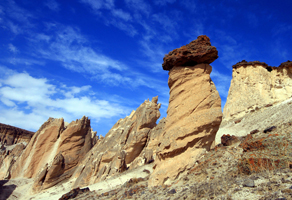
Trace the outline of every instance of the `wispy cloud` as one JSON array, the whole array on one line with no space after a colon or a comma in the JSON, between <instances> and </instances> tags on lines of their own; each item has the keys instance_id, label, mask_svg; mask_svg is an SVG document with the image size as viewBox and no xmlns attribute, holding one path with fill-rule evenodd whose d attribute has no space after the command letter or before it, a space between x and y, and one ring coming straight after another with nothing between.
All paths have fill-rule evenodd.
<instances>
[{"instance_id":1,"label":"wispy cloud","mask_svg":"<svg viewBox=\"0 0 292 200\"><path fill-rule=\"evenodd\" d=\"M51 81L45 78L35 78L26 73L19 73L14 71L7 76L0 78L0 102L1 112L0 121L3 123L13 124L31 130L36 130L49 117L63 117L69 121L80 118L84 115L91 117L95 122L102 118L108 118L128 114L129 109L115 102L111 102L107 100L100 99L90 95L91 86L88 85L80 87L54 84L50 83ZM6 68L1 67L3 72Z\"/></svg>"},{"instance_id":2,"label":"wispy cloud","mask_svg":"<svg viewBox=\"0 0 292 200\"><path fill-rule=\"evenodd\" d=\"M93 9L95 10L104 9L110 9L114 8L114 0L106 0L102 1L90 0L81 0L79 1L88 5Z\"/></svg>"},{"instance_id":3,"label":"wispy cloud","mask_svg":"<svg viewBox=\"0 0 292 200\"><path fill-rule=\"evenodd\" d=\"M120 9L113 9L112 12L113 16L117 17L125 21L131 21L132 19L131 15L127 12L124 11Z\"/></svg>"},{"instance_id":4,"label":"wispy cloud","mask_svg":"<svg viewBox=\"0 0 292 200\"><path fill-rule=\"evenodd\" d=\"M157 0L153 2L157 5L162 5L163 6L169 3L171 4L175 2L177 0Z\"/></svg>"},{"instance_id":5,"label":"wispy cloud","mask_svg":"<svg viewBox=\"0 0 292 200\"><path fill-rule=\"evenodd\" d=\"M16 65L24 65L28 66L33 65L43 65L46 63L43 61L34 59L20 58L15 57L11 58L7 58L6 61L7 61L11 64Z\"/></svg>"},{"instance_id":6,"label":"wispy cloud","mask_svg":"<svg viewBox=\"0 0 292 200\"><path fill-rule=\"evenodd\" d=\"M131 23L133 18L131 13L124 10L120 8L116 8L113 0L108 0L101 2L102 1L86 0L81 0L80 2L90 6L94 13L102 19L106 25L112 25L119 29L123 31L130 36L133 37L138 33L135 27ZM103 9L103 13L101 16L100 10Z\"/></svg>"},{"instance_id":7,"label":"wispy cloud","mask_svg":"<svg viewBox=\"0 0 292 200\"><path fill-rule=\"evenodd\" d=\"M8 29L13 33L16 35L22 33L23 31L20 26L17 25L9 20L7 20L6 24L3 26Z\"/></svg>"},{"instance_id":8,"label":"wispy cloud","mask_svg":"<svg viewBox=\"0 0 292 200\"><path fill-rule=\"evenodd\" d=\"M61 62L63 66L69 69L77 72L93 74L93 75L107 73L112 69L120 71L126 70L127 66L120 62L112 59L104 55L100 54L96 52L91 48L89 46L88 40L80 34L78 29L70 27L65 27L49 37L47 37L43 34L38 35L33 39L36 44L41 41L45 43L39 46L39 53L47 59L55 60Z\"/></svg>"},{"instance_id":9,"label":"wispy cloud","mask_svg":"<svg viewBox=\"0 0 292 200\"><path fill-rule=\"evenodd\" d=\"M54 0L48 0L44 3L46 7L47 6L50 10L57 12L60 10L60 5Z\"/></svg>"},{"instance_id":10,"label":"wispy cloud","mask_svg":"<svg viewBox=\"0 0 292 200\"><path fill-rule=\"evenodd\" d=\"M17 53L18 51L18 50L14 45L10 43L9 45L8 43L8 47L9 51L11 51L13 53Z\"/></svg>"},{"instance_id":11,"label":"wispy cloud","mask_svg":"<svg viewBox=\"0 0 292 200\"><path fill-rule=\"evenodd\" d=\"M134 12L138 13L142 13L147 15L148 16L150 14L151 10L152 10L150 5L146 2L143 0L125 0L126 3L128 7L132 10L134 10Z\"/></svg>"}]
</instances>

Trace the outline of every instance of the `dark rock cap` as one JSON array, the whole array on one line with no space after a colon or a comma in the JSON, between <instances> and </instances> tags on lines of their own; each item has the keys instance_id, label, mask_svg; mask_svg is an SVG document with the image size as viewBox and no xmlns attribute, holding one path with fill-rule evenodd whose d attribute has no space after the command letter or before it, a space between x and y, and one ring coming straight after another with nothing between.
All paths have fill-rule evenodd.
<instances>
[{"instance_id":1,"label":"dark rock cap","mask_svg":"<svg viewBox=\"0 0 292 200\"><path fill-rule=\"evenodd\" d=\"M164 57L162 66L164 70L171 70L173 67L178 66L193 66L197 64L204 63L210 64L211 63L218 58L218 52L216 48L217 47L211 46L211 45L209 37L205 35L200 35L197 39L186 45L174 50L170 52Z\"/></svg>"},{"instance_id":2,"label":"dark rock cap","mask_svg":"<svg viewBox=\"0 0 292 200\"><path fill-rule=\"evenodd\" d=\"M243 61L239 62L232 66L232 68L236 69L236 68L244 66L244 67L247 66L263 66L267 68L268 67L272 67L270 66L264 62L256 61L252 61L248 62L245 60L241 60Z\"/></svg>"},{"instance_id":3,"label":"dark rock cap","mask_svg":"<svg viewBox=\"0 0 292 200\"><path fill-rule=\"evenodd\" d=\"M274 67L270 66L264 62L256 61L252 61L248 62L244 60L241 61L236 64L232 66L235 69L239 67L254 66L260 66L265 67L268 71L277 70L282 70L284 68L288 68L292 67L292 61L289 61L289 60L280 64L278 67Z\"/></svg>"},{"instance_id":4,"label":"dark rock cap","mask_svg":"<svg viewBox=\"0 0 292 200\"><path fill-rule=\"evenodd\" d=\"M284 62L279 65L280 69L282 67L283 68L288 67L292 67L292 61L288 60L289 61Z\"/></svg>"}]
</instances>

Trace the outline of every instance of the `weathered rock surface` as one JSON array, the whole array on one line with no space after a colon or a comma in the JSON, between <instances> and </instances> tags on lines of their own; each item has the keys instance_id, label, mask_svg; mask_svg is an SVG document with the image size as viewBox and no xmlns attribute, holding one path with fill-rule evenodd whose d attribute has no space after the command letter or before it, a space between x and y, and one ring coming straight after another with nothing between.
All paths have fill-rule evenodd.
<instances>
[{"instance_id":1,"label":"weathered rock surface","mask_svg":"<svg viewBox=\"0 0 292 200\"><path fill-rule=\"evenodd\" d=\"M119 120L99 143L94 146L87 156L78 167L73 176L73 178L77 178L73 187L81 187L87 185L92 184L118 174L130 168L141 165L138 161L135 161L139 156L143 150L149 138L151 130L156 126L156 122L160 115L159 109L161 105L157 103L159 97L154 97L151 101L147 100L139 106L136 111L133 111L130 116ZM142 165L151 159L148 151L147 159L142 159Z\"/></svg>"},{"instance_id":2,"label":"weathered rock surface","mask_svg":"<svg viewBox=\"0 0 292 200\"><path fill-rule=\"evenodd\" d=\"M22 142L29 143L29 142L32 137L34 133L34 132L29 131L12 126L0 123L0 144L11 145Z\"/></svg>"},{"instance_id":3,"label":"weathered rock surface","mask_svg":"<svg viewBox=\"0 0 292 200\"><path fill-rule=\"evenodd\" d=\"M164 62L162 65L164 70L170 70L175 66L195 66L193 65L204 63L209 64L211 63L218 58L218 52L216 48L217 47L211 46L210 40L207 36L203 35L202 35L197 38L197 39L186 45L172 51L167 55L163 58Z\"/></svg>"},{"instance_id":4,"label":"weathered rock surface","mask_svg":"<svg viewBox=\"0 0 292 200\"><path fill-rule=\"evenodd\" d=\"M231 83L226 103L223 112L223 119L219 130L216 136L216 144L220 143L221 137L224 134L228 134L238 136L244 136L248 134L252 131L258 128L256 124L262 124L266 126L272 122L276 124L284 122L277 120L281 118L275 116L287 111L282 110L280 112L276 109L268 114L260 114L268 110L287 100L291 99L292 95L292 62L288 61L283 63L278 67L270 67L265 63L257 61L251 62L242 61L233 66L233 71ZM248 126L243 126L240 124L246 124L245 120L249 120L250 122ZM286 109L290 110L288 105ZM265 116L261 118L261 120L259 116Z\"/></svg>"},{"instance_id":5,"label":"weathered rock surface","mask_svg":"<svg viewBox=\"0 0 292 200\"><path fill-rule=\"evenodd\" d=\"M189 167L194 164L198 156L207 150L209 150L215 139L215 135L218 129L222 119L221 100L215 86L210 77L212 69L210 65L205 63L197 64L199 62L211 62L217 58L217 52L216 48L211 46L208 36L199 36L198 39L185 46L171 52L165 57L163 65L166 70L170 69L168 83L170 90L170 97L164 129L159 140L157 155L159 159L155 160L157 166L150 178L149 185L152 186L166 184L174 180ZM202 58L213 58L208 61L203 60L196 60L196 63L192 58L198 57ZM184 53L177 53L175 58L173 55L176 52L182 52L186 51L191 54L186 58ZM207 45L203 42L200 46L201 41L206 41ZM189 46L191 50L185 50ZM211 52L207 49L215 49ZM179 61L187 59L186 62ZM206 48L206 51L201 51Z\"/></svg>"},{"instance_id":6,"label":"weathered rock surface","mask_svg":"<svg viewBox=\"0 0 292 200\"><path fill-rule=\"evenodd\" d=\"M7 179L11 178L10 177L10 170L13 165L17 159L21 154L25 148L25 145L22 143L16 143L18 144L7 146L6 148L4 145L1 147L4 147L0 149L0 180Z\"/></svg>"},{"instance_id":7,"label":"weathered rock surface","mask_svg":"<svg viewBox=\"0 0 292 200\"><path fill-rule=\"evenodd\" d=\"M277 102L281 102L288 99L292 97L292 62L289 61L281 64L279 67L270 67L265 63L257 61L251 62L242 61L233 66L233 70L232 79L225 107L223 113L224 118L223 121L235 120L239 118L244 116L246 113L253 112L266 106L271 106Z\"/></svg>"},{"instance_id":8,"label":"weathered rock surface","mask_svg":"<svg viewBox=\"0 0 292 200\"><path fill-rule=\"evenodd\" d=\"M86 117L82 117L82 119L71 122L68 126L64 127L64 120L51 118L41 126L41 128L37 131L20 157L12 167L11 172L11 177L14 178L18 177L33 178L35 179L33 189L37 191L48 188L68 179L72 176L76 167L80 161L91 148L93 143L92 132L90 125L90 120Z\"/></svg>"}]
</instances>

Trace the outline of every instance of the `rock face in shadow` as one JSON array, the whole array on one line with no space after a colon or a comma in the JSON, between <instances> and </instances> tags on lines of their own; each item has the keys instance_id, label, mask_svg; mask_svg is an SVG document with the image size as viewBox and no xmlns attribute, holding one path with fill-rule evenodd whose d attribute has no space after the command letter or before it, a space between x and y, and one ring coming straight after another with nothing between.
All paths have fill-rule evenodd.
<instances>
[{"instance_id":1,"label":"rock face in shadow","mask_svg":"<svg viewBox=\"0 0 292 200\"><path fill-rule=\"evenodd\" d=\"M218 92L210 77L212 68L208 63L212 62L218 57L216 48L211 46L208 36L199 36L198 39L185 46L171 52L164 58L163 68L169 70L169 78L168 83L170 91L169 105L167 111L167 115L163 132L160 136L156 152L159 159L155 159L156 167L153 173L150 177L149 184L151 186L161 185L173 181L182 173L195 162L197 157L202 153L210 148L214 142L216 133L222 120L221 100ZM188 52L187 56L183 53L174 53L177 52ZM194 46L192 44L199 44Z\"/></svg>"},{"instance_id":2,"label":"rock face in shadow","mask_svg":"<svg viewBox=\"0 0 292 200\"><path fill-rule=\"evenodd\" d=\"M32 137L34 133L34 132L29 131L12 126L0 123L0 145L3 144L8 145L12 145L17 143L24 142L25 144L29 143L29 142Z\"/></svg>"},{"instance_id":3,"label":"rock face in shadow","mask_svg":"<svg viewBox=\"0 0 292 200\"><path fill-rule=\"evenodd\" d=\"M77 179L73 187L82 187L108 178L133 167L139 166L139 164L135 161L140 155L148 141L152 129L156 126L156 122L160 115L159 109L161 105L157 103L159 97L154 97L151 101L147 100L138 107L137 110L132 112L131 115L119 120L99 143L97 143L87 155L87 156L78 167L74 174L73 178L77 178ZM142 165L148 160L144 159Z\"/></svg>"},{"instance_id":4,"label":"rock face in shadow","mask_svg":"<svg viewBox=\"0 0 292 200\"><path fill-rule=\"evenodd\" d=\"M269 66L265 63L257 61L250 62L242 61L233 66L233 70L231 83L226 103L223 112L223 120L220 129L228 124L239 121L247 115L252 114L260 110L273 106L277 103L282 102L292 97L292 62L288 61L283 63L278 67L273 67ZM220 139L224 132L219 131L216 137L216 142L219 143ZM248 135L247 134L240 134L240 136Z\"/></svg>"},{"instance_id":5,"label":"rock face in shadow","mask_svg":"<svg viewBox=\"0 0 292 200\"><path fill-rule=\"evenodd\" d=\"M12 167L11 172L11 177L14 178L19 177L34 178L35 180L33 190L37 191L51 187L61 182L68 180L72 175L76 167L80 161L91 148L94 140L90 126L90 120L86 117L82 117L82 119L71 122L68 126L64 127L64 120L51 118L41 126L41 128L37 131L20 157Z\"/></svg>"}]
</instances>

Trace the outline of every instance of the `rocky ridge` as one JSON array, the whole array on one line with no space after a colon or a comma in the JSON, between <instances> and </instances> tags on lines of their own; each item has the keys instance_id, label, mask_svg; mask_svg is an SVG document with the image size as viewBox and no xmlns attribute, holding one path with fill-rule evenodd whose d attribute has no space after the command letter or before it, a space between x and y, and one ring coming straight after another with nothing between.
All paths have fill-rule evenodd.
<instances>
[{"instance_id":1,"label":"rocky ridge","mask_svg":"<svg viewBox=\"0 0 292 200\"><path fill-rule=\"evenodd\" d=\"M153 161L152 152L144 150L147 146L148 142L153 134L152 131L156 126L156 122L160 115L159 109L161 105L157 103L159 97L154 97L151 101L147 100L138 107L137 110L132 112L131 115L119 120L102 140L96 145L92 149L80 164L73 175L77 179L74 183L74 187L86 186L106 179L125 171L145 164Z\"/></svg>"},{"instance_id":2,"label":"rocky ridge","mask_svg":"<svg viewBox=\"0 0 292 200\"><path fill-rule=\"evenodd\" d=\"M133 178L121 186L117 188L98 191L91 191L78 195L75 199L83 200L106 199L202 199L243 199L257 199L261 200L276 199L292 199L292 185L291 166L286 158L292 153L292 149L286 145L284 150L282 143L291 143L292 121L290 117L291 122L282 124L273 129L269 132L260 131L252 135L237 138L238 142L228 146L219 145L208 152L204 153L188 171L188 173L182 176L174 183L167 185L153 187L149 187L148 182L149 176L144 178ZM258 162L257 157L269 162ZM283 154L283 160L278 156ZM258 141L264 141L261 145Z\"/></svg>"},{"instance_id":3,"label":"rocky ridge","mask_svg":"<svg viewBox=\"0 0 292 200\"><path fill-rule=\"evenodd\" d=\"M25 144L29 143L29 142L32 137L34 133L34 132L29 131L12 126L0 123L0 145L11 145L23 142Z\"/></svg>"},{"instance_id":4,"label":"rocky ridge","mask_svg":"<svg viewBox=\"0 0 292 200\"><path fill-rule=\"evenodd\" d=\"M259 61L249 62L243 61L233 66L233 77L226 105L224 109L222 122L221 100L215 86L210 77L212 68L209 64L219 56L215 47L211 46L210 39L206 36L199 36L197 40L172 51L164 57L163 69L169 70L169 80L170 96L167 117L162 119L156 124L157 120L160 116L159 110L158 97L154 97L151 101L147 100L128 116L118 121L104 138L99 139L90 127L90 121L86 116L67 125L63 119L50 119L34 134L27 147L20 143L1 150L0 165L0 179L11 179L0 182L0 191L10 195L9 199L48 199L49 192L55 199L72 189L71 193L66 194L62 198L89 199L197 199L269 199L273 198L288 199L292 198L291 159L292 149L290 148L292 127L291 110L291 61L283 63L278 67L271 67Z\"/></svg>"}]
</instances>

